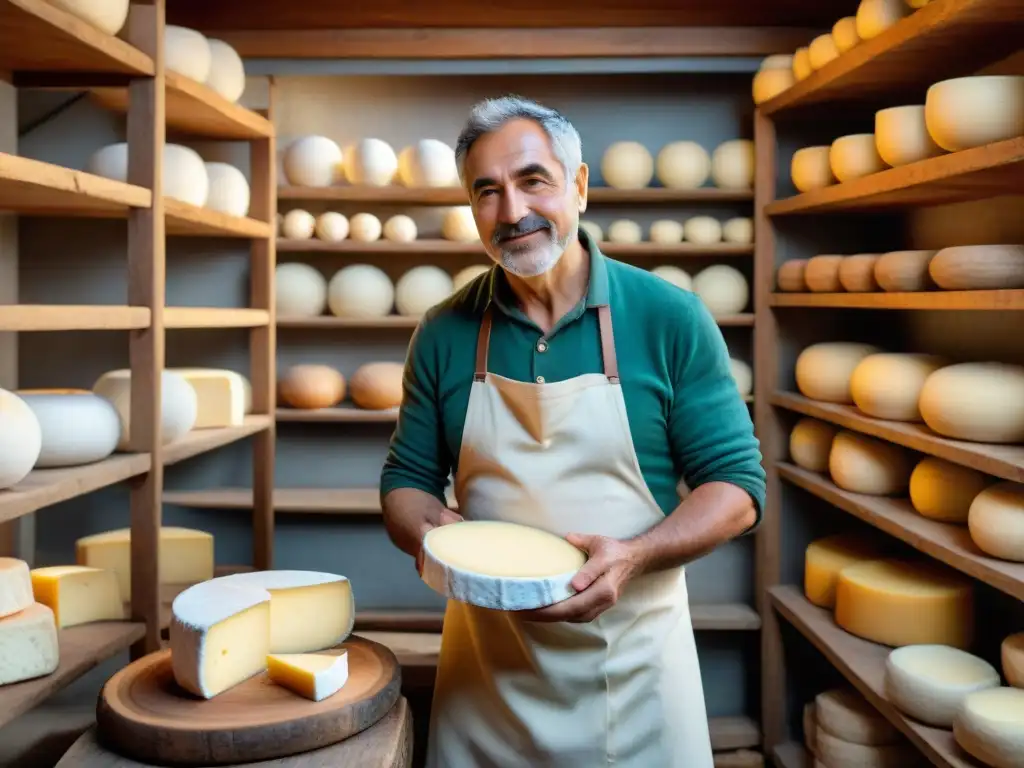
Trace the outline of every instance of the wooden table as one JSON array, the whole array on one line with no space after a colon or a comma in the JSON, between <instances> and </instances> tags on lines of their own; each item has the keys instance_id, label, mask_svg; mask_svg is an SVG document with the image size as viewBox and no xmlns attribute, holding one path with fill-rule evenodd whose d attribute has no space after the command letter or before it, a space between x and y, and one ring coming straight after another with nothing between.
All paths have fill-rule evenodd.
<instances>
[{"instance_id":1,"label":"wooden table","mask_svg":"<svg viewBox=\"0 0 1024 768\"><path fill-rule=\"evenodd\" d=\"M406 699L400 697L390 712L374 726L338 744L291 757L245 764L253 768L364 768L370 766L382 768L409 768L412 764L412 723L410 710ZM56 768L160 768L124 758L107 751L97 742L95 725L78 739L59 761Z\"/></svg>"}]
</instances>

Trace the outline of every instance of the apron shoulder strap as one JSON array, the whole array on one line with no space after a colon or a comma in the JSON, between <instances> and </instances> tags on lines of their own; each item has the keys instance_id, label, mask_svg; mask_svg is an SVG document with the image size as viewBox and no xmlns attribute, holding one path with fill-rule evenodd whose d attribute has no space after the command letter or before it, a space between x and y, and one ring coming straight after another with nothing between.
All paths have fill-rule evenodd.
<instances>
[{"instance_id":1,"label":"apron shoulder strap","mask_svg":"<svg viewBox=\"0 0 1024 768\"><path fill-rule=\"evenodd\" d=\"M612 383L618 383L619 375L614 340L610 307L606 304L597 307L598 313L600 336L604 373Z\"/></svg>"},{"instance_id":2,"label":"apron shoulder strap","mask_svg":"<svg viewBox=\"0 0 1024 768\"><path fill-rule=\"evenodd\" d=\"M492 320L492 307L489 305L485 311L479 328L477 344L474 381L483 381L486 379L489 343Z\"/></svg>"}]
</instances>

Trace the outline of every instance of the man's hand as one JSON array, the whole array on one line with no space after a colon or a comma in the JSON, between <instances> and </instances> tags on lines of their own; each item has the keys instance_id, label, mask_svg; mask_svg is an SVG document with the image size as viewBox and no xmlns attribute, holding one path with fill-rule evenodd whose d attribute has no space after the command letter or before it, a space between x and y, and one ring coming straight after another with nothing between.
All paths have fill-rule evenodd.
<instances>
[{"instance_id":1,"label":"man's hand","mask_svg":"<svg viewBox=\"0 0 1024 768\"><path fill-rule=\"evenodd\" d=\"M616 603L624 587L641 570L641 556L635 544L629 541L622 541L602 536L570 534L565 539L588 554L588 561L580 568L571 583L577 594L561 602L539 609L516 612L520 618L527 621L584 623L592 621Z\"/></svg>"},{"instance_id":2,"label":"man's hand","mask_svg":"<svg viewBox=\"0 0 1024 768\"><path fill-rule=\"evenodd\" d=\"M459 514L448 508L444 508L436 520L430 519L423 521L419 528L419 536L420 546L416 555L415 562L417 571L422 577L423 563L423 554L422 541L427 532L434 528L448 524L463 521L463 517Z\"/></svg>"}]
</instances>

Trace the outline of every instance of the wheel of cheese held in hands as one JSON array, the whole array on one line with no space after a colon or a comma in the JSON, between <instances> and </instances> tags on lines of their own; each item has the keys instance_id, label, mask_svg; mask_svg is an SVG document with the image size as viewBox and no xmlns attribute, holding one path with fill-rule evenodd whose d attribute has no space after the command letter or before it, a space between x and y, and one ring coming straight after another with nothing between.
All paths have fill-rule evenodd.
<instances>
[{"instance_id":1,"label":"wheel of cheese held in hands","mask_svg":"<svg viewBox=\"0 0 1024 768\"><path fill-rule=\"evenodd\" d=\"M198 417L198 399L195 388L181 375L168 370L162 370L161 375L162 401L161 406L161 433L163 445L169 444L181 438L194 428ZM131 395L132 377L130 369L111 370L99 377L92 387L94 393L109 400L117 411L121 422L120 438L117 448L122 451L128 450L130 438Z\"/></svg>"},{"instance_id":2,"label":"wheel of cheese held in hands","mask_svg":"<svg viewBox=\"0 0 1024 768\"><path fill-rule=\"evenodd\" d=\"M839 430L838 426L810 417L803 417L794 425L789 438L789 454L794 463L807 470L817 472L827 472L829 465L829 458L833 441Z\"/></svg>"},{"instance_id":3,"label":"wheel of cheese held in hands","mask_svg":"<svg viewBox=\"0 0 1024 768\"><path fill-rule=\"evenodd\" d=\"M711 158L711 177L717 188L738 190L749 189L753 186L755 161L754 146L753 141L742 139L736 139L724 142L716 147Z\"/></svg>"},{"instance_id":4,"label":"wheel of cheese held in hands","mask_svg":"<svg viewBox=\"0 0 1024 768\"><path fill-rule=\"evenodd\" d=\"M349 390L351 399L357 407L369 410L385 410L399 407L402 403L404 364L392 362L375 362L362 365L349 379Z\"/></svg>"},{"instance_id":5,"label":"wheel of cheese held in hands","mask_svg":"<svg viewBox=\"0 0 1024 768\"><path fill-rule=\"evenodd\" d=\"M242 172L238 168L226 163L208 161L205 165L209 182L208 194L204 207L229 215L242 217L248 215L250 204L250 189L248 181Z\"/></svg>"},{"instance_id":6,"label":"wheel of cheese held in hands","mask_svg":"<svg viewBox=\"0 0 1024 768\"><path fill-rule=\"evenodd\" d=\"M54 5L85 21L108 35L115 35L124 27L129 11L129 0L48 0Z\"/></svg>"},{"instance_id":7,"label":"wheel of cheese held in hands","mask_svg":"<svg viewBox=\"0 0 1024 768\"><path fill-rule=\"evenodd\" d=\"M282 163L285 176L289 184L298 186L321 187L331 186L341 179L344 173L342 150L336 142L324 136L312 135L296 139L288 146L283 155Z\"/></svg>"},{"instance_id":8,"label":"wheel of cheese held in hands","mask_svg":"<svg viewBox=\"0 0 1024 768\"><path fill-rule=\"evenodd\" d=\"M40 454L42 446L42 435L39 420L29 405L16 394L0 388L0 490L10 488L23 480L32 470Z\"/></svg>"},{"instance_id":9,"label":"wheel of cheese held in hands","mask_svg":"<svg viewBox=\"0 0 1024 768\"><path fill-rule=\"evenodd\" d=\"M224 98L231 102L237 102L244 92L246 82L244 64L236 50L226 42L216 39L208 39L211 55L211 64L206 84Z\"/></svg>"},{"instance_id":10,"label":"wheel of cheese held in hands","mask_svg":"<svg viewBox=\"0 0 1024 768\"><path fill-rule=\"evenodd\" d=\"M40 422L41 450L35 464L36 468L50 468L75 466L97 462L110 456L116 450L120 437L121 425L118 412L107 399L91 393L18 393Z\"/></svg>"},{"instance_id":11,"label":"wheel of cheese held in hands","mask_svg":"<svg viewBox=\"0 0 1024 768\"><path fill-rule=\"evenodd\" d=\"M480 607L503 611L535 609L562 601L574 594L570 581L586 561L586 555L562 537L541 529L502 521L464 521L436 527L424 535L422 578L426 584L443 596Z\"/></svg>"},{"instance_id":12,"label":"wheel of cheese held in hands","mask_svg":"<svg viewBox=\"0 0 1024 768\"><path fill-rule=\"evenodd\" d=\"M1024 288L1024 245L983 245L948 247L938 251L928 264L929 275L940 288L947 290L991 290Z\"/></svg>"},{"instance_id":13,"label":"wheel of cheese held in hands","mask_svg":"<svg viewBox=\"0 0 1024 768\"><path fill-rule=\"evenodd\" d=\"M1007 481L1001 481L990 486L979 493L971 503L967 521L971 538L980 549L993 557L1013 562L1024 562L1024 484Z\"/></svg>"},{"instance_id":14,"label":"wheel of cheese held in hands","mask_svg":"<svg viewBox=\"0 0 1024 768\"><path fill-rule=\"evenodd\" d=\"M701 187L708 179L711 169L711 159L708 153L701 145L691 141L675 141L664 146L658 153L655 164L656 176L664 187L675 189L695 189Z\"/></svg>"},{"instance_id":15,"label":"wheel of cheese held in hands","mask_svg":"<svg viewBox=\"0 0 1024 768\"><path fill-rule=\"evenodd\" d=\"M620 141L614 143L605 150L601 162L601 174L606 185L618 189L640 189L648 186L654 175L654 160L649 150L643 145L634 141Z\"/></svg>"},{"instance_id":16,"label":"wheel of cheese held in hands","mask_svg":"<svg viewBox=\"0 0 1024 768\"><path fill-rule=\"evenodd\" d=\"M345 379L341 373L327 365L312 364L290 366L278 383L278 394L282 402L291 407L301 409L316 409L334 407L345 397Z\"/></svg>"},{"instance_id":17,"label":"wheel of cheese held in hands","mask_svg":"<svg viewBox=\"0 0 1024 768\"><path fill-rule=\"evenodd\" d=\"M717 317L741 313L746 307L749 299L749 286L746 278L739 270L727 265L720 264L708 267L700 271L693 279L693 291L698 294L711 314Z\"/></svg>"},{"instance_id":18,"label":"wheel of cheese held in hands","mask_svg":"<svg viewBox=\"0 0 1024 768\"><path fill-rule=\"evenodd\" d=\"M851 374L850 389L853 402L865 414L876 418L899 421L918 422L922 420L918 404L921 391L928 376L949 362L940 356L921 354L877 353L863 358Z\"/></svg>"},{"instance_id":19,"label":"wheel of cheese held in hands","mask_svg":"<svg viewBox=\"0 0 1024 768\"><path fill-rule=\"evenodd\" d=\"M166 144L163 153L164 169L162 187L163 195L202 208L207 202L209 191L209 178L206 166L201 156L191 148L176 144ZM103 147L92 154L87 164L86 171L104 177L128 183L128 143L121 142Z\"/></svg>"},{"instance_id":20,"label":"wheel of cheese held in hands","mask_svg":"<svg viewBox=\"0 0 1024 768\"><path fill-rule=\"evenodd\" d=\"M941 368L930 375L923 386L919 401L919 406L924 423L936 433L951 438L984 443L1015 444L1024 442L1024 367L996 362L977 362L952 365Z\"/></svg>"},{"instance_id":21,"label":"wheel of cheese held in hands","mask_svg":"<svg viewBox=\"0 0 1024 768\"><path fill-rule=\"evenodd\" d=\"M323 314L327 304L327 282L323 274L311 266L303 263L296 262L278 264L275 271L275 298L277 314L282 317L315 317Z\"/></svg>"},{"instance_id":22,"label":"wheel of cheese held in hands","mask_svg":"<svg viewBox=\"0 0 1024 768\"><path fill-rule=\"evenodd\" d=\"M911 504L918 513L927 518L950 523L967 523L970 507L977 495L994 482L991 478L974 469L931 456L922 458L911 474L909 492Z\"/></svg>"},{"instance_id":23,"label":"wheel of cheese held in hands","mask_svg":"<svg viewBox=\"0 0 1024 768\"><path fill-rule=\"evenodd\" d=\"M179 74L201 83L206 83L212 64L212 54L208 40L203 34L194 29L169 24L165 26L164 41L165 69Z\"/></svg>"},{"instance_id":24,"label":"wheel of cheese held in hands","mask_svg":"<svg viewBox=\"0 0 1024 768\"><path fill-rule=\"evenodd\" d=\"M823 342L808 346L798 356L795 368L795 377L798 390L805 396L814 400L845 404L853 403L850 387L850 379L854 371L863 359L870 355L883 352L873 345L854 342Z\"/></svg>"},{"instance_id":25,"label":"wheel of cheese held in hands","mask_svg":"<svg viewBox=\"0 0 1024 768\"><path fill-rule=\"evenodd\" d=\"M1000 676L996 668L983 659L959 649L933 644L903 646L890 652L886 662L885 679L885 696L897 709L918 721L939 728L950 729L964 698L972 692L1000 686Z\"/></svg>"},{"instance_id":26,"label":"wheel of cheese held in hands","mask_svg":"<svg viewBox=\"0 0 1024 768\"><path fill-rule=\"evenodd\" d=\"M1024 690L1008 687L996 687L970 693L964 698L954 718L953 734L958 746L990 768L1019 768L1024 750Z\"/></svg>"},{"instance_id":27,"label":"wheel of cheese held in hands","mask_svg":"<svg viewBox=\"0 0 1024 768\"><path fill-rule=\"evenodd\" d=\"M350 184L380 187L390 185L398 170L398 159L393 149L388 143L376 138L363 138L343 150L343 165L345 176Z\"/></svg>"},{"instance_id":28,"label":"wheel of cheese held in hands","mask_svg":"<svg viewBox=\"0 0 1024 768\"><path fill-rule=\"evenodd\" d=\"M382 317L390 314L393 308L395 295L394 286L387 274L377 267L369 264L352 264L338 271L331 279L327 287L329 309L336 317L359 318L371 318Z\"/></svg>"},{"instance_id":29,"label":"wheel of cheese held in hands","mask_svg":"<svg viewBox=\"0 0 1024 768\"><path fill-rule=\"evenodd\" d=\"M454 149L438 139L427 138L418 141L402 149L398 156L398 167L397 178L400 183L409 188L458 186L459 181Z\"/></svg>"},{"instance_id":30,"label":"wheel of cheese held in hands","mask_svg":"<svg viewBox=\"0 0 1024 768\"><path fill-rule=\"evenodd\" d=\"M829 457L829 473L834 483L840 488L855 493L883 496L903 494L907 491L913 464L907 450L895 444L866 435L841 429L834 438Z\"/></svg>"},{"instance_id":31,"label":"wheel of cheese held in hands","mask_svg":"<svg viewBox=\"0 0 1024 768\"><path fill-rule=\"evenodd\" d=\"M421 265L411 269L401 276L395 286L395 307L399 315L410 317L419 317L432 307L440 303L450 296L453 290L453 281L448 273L434 265Z\"/></svg>"}]
</instances>

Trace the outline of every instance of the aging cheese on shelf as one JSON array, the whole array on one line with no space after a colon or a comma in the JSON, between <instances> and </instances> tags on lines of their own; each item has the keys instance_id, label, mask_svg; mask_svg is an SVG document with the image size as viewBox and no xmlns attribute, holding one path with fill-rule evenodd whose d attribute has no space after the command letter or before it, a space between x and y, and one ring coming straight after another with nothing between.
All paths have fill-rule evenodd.
<instances>
[{"instance_id":1,"label":"aging cheese on shelf","mask_svg":"<svg viewBox=\"0 0 1024 768\"><path fill-rule=\"evenodd\" d=\"M886 441L856 432L841 429L834 438L829 458L829 474L838 487L851 492L874 495L891 495L904 493L908 487L912 466L910 455L904 448Z\"/></svg>"},{"instance_id":2,"label":"aging cheese on shelf","mask_svg":"<svg viewBox=\"0 0 1024 768\"><path fill-rule=\"evenodd\" d=\"M1005 638L1001 645L1001 663L1003 675L1011 686L1024 689L1024 632L1019 632Z\"/></svg>"},{"instance_id":3,"label":"aging cheese on shelf","mask_svg":"<svg viewBox=\"0 0 1024 768\"><path fill-rule=\"evenodd\" d=\"M994 557L1015 562L1024 562L1024 484L1001 480L980 492L971 503L968 515L968 527L972 539L979 549Z\"/></svg>"},{"instance_id":4,"label":"aging cheese on shelf","mask_svg":"<svg viewBox=\"0 0 1024 768\"><path fill-rule=\"evenodd\" d=\"M890 420L916 422L922 421L918 405L920 393L928 376L947 363L939 356L923 354L880 353L864 357L854 370L849 381L852 399L857 408L869 416Z\"/></svg>"},{"instance_id":5,"label":"aging cheese on shelf","mask_svg":"<svg viewBox=\"0 0 1024 768\"><path fill-rule=\"evenodd\" d=\"M181 527L165 526L159 530L159 583L179 585L193 584L213 578L214 569L214 545L212 533ZM108 569L116 573L122 596L125 601L131 600L131 532L129 528L121 528L84 537L76 540L76 560L79 565Z\"/></svg>"},{"instance_id":6,"label":"aging cheese on shelf","mask_svg":"<svg viewBox=\"0 0 1024 768\"><path fill-rule=\"evenodd\" d=\"M802 417L792 429L789 441L789 451L791 459L799 466L810 471L821 472L828 471L829 457L834 437L840 429L834 425L811 417Z\"/></svg>"},{"instance_id":7,"label":"aging cheese on shelf","mask_svg":"<svg viewBox=\"0 0 1024 768\"><path fill-rule=\"evenodd\" d=\"M925 457L916 466L911 475L909 489L910 500L916 511L924 517L944 522L967 523L970 507L977 495L994 481L977 470L934 457Z\"/></svg>"},{"instance_id":8,"label":"aging cheese on shelf","mask_svg":"<svg viewBox=\"0 0 1024 768\"><path fill-rule=\"evenodd\" d=\"M847 687L823 692L816 697L815 708L817 728L835 737L851 743L867 745L883 745L897 743L901 738L899 731L856 691Z\"/></svg>"},{"instance_id":9,"label":"aging cheese on shelf","mask_svg":"<svg viewBox=\"0 0 1024 768\"><path fill-rule=\"evenodd\" d=\"M972 441L1004 444L1024 442L1024 366L992 362L976 362L950 365L939 369L928 377L921 391L919 406L924 421L929 428L944 437Z\"/></svg>"},{"instance_id":10,"label":"aging cheese on shelf","mask_svg":"<svg viewBox=\"0 0 1024 768\"><path fill-rule=\"evenodd\" d=\"M53 611L57 627L64 628L100 621L121 620L126 616L116 574L112 570L75 565L36 568L30 571L34 595L37 601L49 607Z\"/></svg>"},{"instance_id":11,"label":"aging cheese on shelf","mask_svg":"<svg viewBox=\"0 0 1024 768\"><path fill-rule=\"evenodd\" d=\"M319 701L331 696L343 687L347 681L349 672L347 650L337 655L323 654L270 654L267 658L268 675L272 681L310 700Z\"/></svg>"},{"instance_id":12,"label":"aging cheese on shelf","mask_svg":"<svg viewBox=\"0 0 1024 768\"><path fill-rule=\"evenodd\" d=\"M197 417L194 425L195 429L241 426L246 415L250 413L252 405L251 386L246 378L234 371L202 368L170 368L171 371L180 375L194 387L197 397Z\"/></svg>"},{"instance_id":13,"label":"aging cheese on shelf","mask_svg":"<svg viewBox=\"0 0 1024 768\"><path fill-rule=\"evenodd\" d=\"M25 561L16 558L0 557L0 618L16 613L25 609L35 602L28 565Z\"/></svg>"},{"instance_id":14,"label":"aging cheese on shelf","mask_svg":"<svg viewBox=\"0 0 1024 768\"><path fill-rule=\"evenodd\" d=\"M819 727L817 735L817 747L816 758L821 764L830 768L916 768L927 764L919 752L905 740L899 743L882 745L866 745L845 741L826 732Z\"/></svg>"},{"instance_id":15,"label":"aging cheese on shelf","mask_svg":"<svg viewBox=\"0 0 1024 768\"><path fill-rule=\"evenodd\" d=\"M355 616L354 598L348 578L334 574L309 571L282 570L234 574L196 584L179 594L173 602L170 641L174 677L184 689L204 698L211 698L264 670L270 654L291 654L322 650L341 643L351 632Z\"/></svg>"},{"instance_id":16,"label":"aging cheese on shelf","mask_svg":"<svg viewBox=\"0 0 1024 768\"><path fill-rule=\"evenodd\" d=\"M1000 686L999 672L985 660L959 649L941 645L925 644L907 646L893 650L887 658L885 676L885 694L887 699L902 712L925 724L948 729L952 727L954 718L965 696L975 691Z\"/></svg>"},{"instance_id":17,"label":"aging cheese on shelf","mask_svg":"<svg viewBox=\"0 0 1024 768\"><path fill-rule=\"evenodd\" d=\"M795 372L796 384L802 394L810 399L845 404L853 402L850 387L850 380L854 371L863 359L883 351L873 345L851 342L825 342L808 346L801 352L796 361Z\"/></svg>"},{"instance_id":18,"label":"aging cheese on shelf","mask_svg":"<svg viewBox=\"0 0 1024 768\"><path fill-rule=\"evenodd\" d=\"M498 610L517 610L537 608L564 600L574 593L570 585L573 577L586 560L586 555L561 537L541 529L500 521L466 521L434 528L424 536L422 578L427 585L444 596L478 606Z\"/></svg>"},{"instance_id":19,"label":"aging cheese on shelf","mask_svg":"<svg viewBox=\"0 0 1024 768\"><path fill-rule=\"evenodd\" d=\"M973 586L970 580L949 568L933 562L913 562L888 559L860 563L845 568L840 572L836 590L835 621L842 629L867 640L894 647L918 644L940 644L965 649L970 646L974 635Z\"/></svg>"},{"instance_id":20,"label":"aging cheese on shelf","mask_svg":"<svg viewBox=\"0 0 1024 768\"><path fill-rule=\"evenodd\" d=\"M349 380L350 399L359 408L370 410L383 410L400 407L403 396L403 386L404 364L395 362L383 361L367 363L359 367Z\"/></svg>"},{"instance_id":21,"label":"aging cheese on shelf","mask_svg":"<svg viewBox=\"0 0 1024 768\"><path fill-rule=\"evenodd\" d=\"M843 533L816 540L807 547L805 554L805 595L810 602L822 608L834 608L836 587L840 572L846 567L865 561L874 560L882 556L880 546L861 534Z\"/></svg>"},{"instance_id":22,"label":"aging cheese on shelf","mask_svg":"<svg viewBox=\"0 0 1024 768\"><path fill-rule=\"evenodd\" d=\"M965 751L992 768L1019 768L1024 752L1024 691L1018 688L1000 687L976 692L966 696L953 724L953 733L956 741Z\"/></svg>"},{"instance_id":23,"label":"aging cheese on shelf","mask_svg":"<svg viewBox=\"0 0 1024 768\"><path fill-rule=\"evenodd\" d=\"M55 671L59 663L59 648L57 630L53 611L45 605L31 602L25 609L0 619L0 686L19 682L47 675Z\"/></svg>"}]
</instances>

